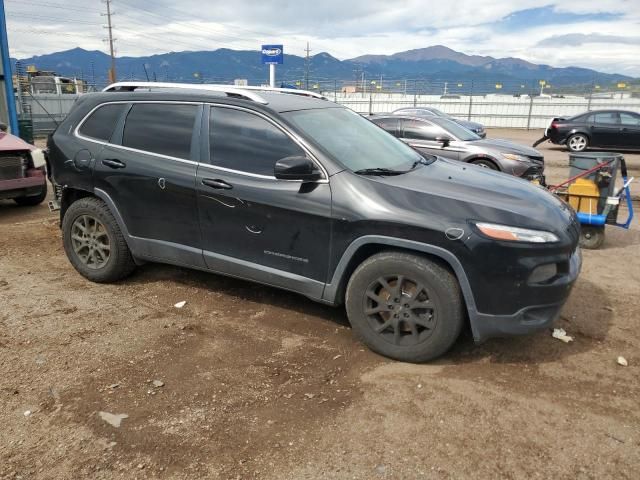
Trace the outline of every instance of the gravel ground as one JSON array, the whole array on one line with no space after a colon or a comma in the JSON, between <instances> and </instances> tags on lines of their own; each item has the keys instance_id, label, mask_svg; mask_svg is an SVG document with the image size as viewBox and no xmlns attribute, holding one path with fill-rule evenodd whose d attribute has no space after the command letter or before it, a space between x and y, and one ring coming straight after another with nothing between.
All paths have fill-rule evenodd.
<instances>
[{"instance_id":1,"label":"gravel ground","mask_svg":"<svg viewBox=\"0 0 640 480\"><path fill-rule=\"evenodd\" d=\"M124 282L110 285L92 284L76 274L64 255L57 220L45 207L19 208L7 201L0 203L0 479L158 478L169 479L433 479L472 478L637 479L640 469L640 356L639 352L640 230L609 229L604 249L584 252L584 269L558 323L575 341L565 344L544 331L532 336L494 340L478 346L464 335L449 354L428 365L403 364L377 356L353 339L343 310L323 306L296 295L242 281L161 265L146 265ZM550 166L563 178L565 152L541 146ZM500 131L533 143L538 132ZM618 355L627 358L627 367L616 364ZM188 303L179 310L172 305L182 300Z\"/></svg>"}]
</instances>

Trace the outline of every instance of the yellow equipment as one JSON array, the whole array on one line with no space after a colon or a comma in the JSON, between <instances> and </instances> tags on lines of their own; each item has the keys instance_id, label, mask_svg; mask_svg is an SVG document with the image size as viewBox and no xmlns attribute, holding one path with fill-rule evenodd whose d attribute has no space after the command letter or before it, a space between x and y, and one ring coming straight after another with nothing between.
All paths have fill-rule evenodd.
<instances>
[{"instance_id":1,"label":"yellow equipment","mask_svg":"<svg viewBox=\"0 0 640 480\"><path fill-rule=\"evenodd\" d=\"M598 213L598 206L600 194L598 185L592 180L581 178L577 178L568 188L568 201L575 211L594 215Z\"/></svg>"}]
</instances>

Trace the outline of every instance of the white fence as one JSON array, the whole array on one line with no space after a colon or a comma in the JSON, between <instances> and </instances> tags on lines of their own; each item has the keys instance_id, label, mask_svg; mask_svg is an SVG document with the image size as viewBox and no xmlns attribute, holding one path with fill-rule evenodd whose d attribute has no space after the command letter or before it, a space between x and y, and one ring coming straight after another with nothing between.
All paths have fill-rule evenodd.
<instances>
[{"instance_id":1,"label":"white fence","mask_svg":"<svg viewBox=\"0 0 640 480\"><path fill-rule=\"evenodd\" d=\"M589 110L610 109L622 109L640 112L640 98L606 98L572 97L520 96L488 94L487 95L459 96L455 98L444 98L439 95L405 95L398 93L344 93L324 92L327 97L362 114L374 114L387 113L400 108L418 106L429 106L437 108L457 118L479 122L488 127L527 128L545 128L552 117L559 116L569 117Z\"/></svg>"}]
</instances>

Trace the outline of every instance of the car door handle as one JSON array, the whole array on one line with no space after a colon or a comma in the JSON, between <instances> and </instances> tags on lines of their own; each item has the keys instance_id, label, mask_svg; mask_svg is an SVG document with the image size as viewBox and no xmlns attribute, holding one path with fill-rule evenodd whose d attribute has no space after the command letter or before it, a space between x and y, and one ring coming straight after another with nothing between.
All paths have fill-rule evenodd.
<instances>
[{"instance_id":1,"label":"car door handle","mask_svg":"<svg viewBox=\"0 0 640 480\"><path fill-rule=\"evenodd\" d=\"M118 169L125 168L126 164L123 162L119 160L115 159L103 159L102 162L103 165L113 169Z\"/></svg>"},{"instance_id":2,"label":"car door handle","mask_svg":"<svg viewBox=\"0 0 640 480\"><path fill-rule=\"evenodd\" d=\"M228 190L233 188L233 186L224 181L219 179L203 178L201 181L202 184L211 188L218 189L224 189Z\"/></svg>"}]
</instances>

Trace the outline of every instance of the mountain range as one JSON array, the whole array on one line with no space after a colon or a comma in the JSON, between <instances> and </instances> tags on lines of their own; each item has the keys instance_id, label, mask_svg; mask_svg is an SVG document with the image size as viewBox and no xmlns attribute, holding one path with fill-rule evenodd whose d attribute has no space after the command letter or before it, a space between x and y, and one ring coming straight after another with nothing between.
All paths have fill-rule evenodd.
<instances>
[{"instance_id":1,"label":"mountain range","mask_svg":"<svg viewBox=\"0 0 640 480\"><path fill-rule=\"evenodd\" d=\"M388 55L365 55L342 61L325 52L311 56L309 62L311 82L335 82L378 79L414 79L444 82L473 82L491 84L498 82L515 84L527 82L533 85L541 79L556 86L585 85L595 82L607 85L615 82L633 80L628 76L598 72L587 68L573 67L558 68L547 65L534 64L518 58L495 58L490 56L468 55L440 45L411 50ZM260 64L260 51L219 49L211 51L191 51L175 52L139 57L117 57L118 80L145 80L207 82L227 82L237 78L246 78L252 84L265 82L268 76L267 67ZM22 66L34 65L41 70L52 70L63 76L80 77L103 86L107 81L107 72L110 65L110 57L102 51L88 51L81 48L75 48L70 50L20 59ZM293 83L304 78L306 66L306 58L285 54L283 65L278 66L277 75L278 81ZM16 58L11 60L14 67Z\"/></svg>"}]
</instances>

